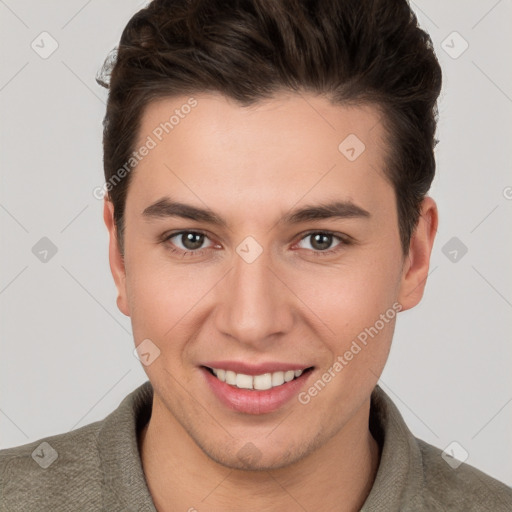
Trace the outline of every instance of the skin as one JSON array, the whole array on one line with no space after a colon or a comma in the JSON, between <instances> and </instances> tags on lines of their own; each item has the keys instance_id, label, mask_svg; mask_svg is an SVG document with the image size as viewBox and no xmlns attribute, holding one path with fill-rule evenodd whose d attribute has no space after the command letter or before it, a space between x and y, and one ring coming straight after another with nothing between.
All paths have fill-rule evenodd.
<instances>
[{"instance_id":1,"label":"skin","mask_svg":"<svg viewBox=\"0 0 512 512\"><path fill-rule=\"evenodd\" d=\"M117 243L112 204L105 198L104 217L110 235L109 260L118 293L117 307L131 319L136 346L148 337L160 350L160 355L144 369L155 390L152 417L139 438L143 468L156 508L160 511L189 510L227 511L243 509L249 511L292 510L359 511L370 491L379 465L379 448L368 428L370 397L388 358L396 316L306 405L294 399L272 413L256 415L232 411L219 402L208 387L198 366L208 360L267 361L291 362L315 367L305 386L305 391L348 350L353 340L397 302L404 311L415 306L423 295L438 218L436 203L427 196L406 257L401 250L394 190L382 171L386 147L378 110L370 106L348 107L331 104L325 97L283 92L247 108L218 94L196 94L197 106L140 161L133 173L126 201L125 255L122 259ZM349 200L371 213L366 218L336 218L308 221L293 226L277 223L290 209L335 199ZM227 221L227 228L180 218L143 219L143 210L164 196L202 208L208 207ZM189 99L173 97L149 104L144 112L139 139L141 145L160 123ZM183 256L170 250L197 250L180 236L162 242L163 236L179 229L206 233L201 254ZM313 230L350 236L353 242L347 245L334 236L327 249L340 249L326 256L307 232ZM349 134L356 134L367 148L351 163L337 148ZM235 248L249 235L264 249L260 256L250 264L240 257ZM255 456L239 457L243 447Z\"/></svg>"}]
</instances>

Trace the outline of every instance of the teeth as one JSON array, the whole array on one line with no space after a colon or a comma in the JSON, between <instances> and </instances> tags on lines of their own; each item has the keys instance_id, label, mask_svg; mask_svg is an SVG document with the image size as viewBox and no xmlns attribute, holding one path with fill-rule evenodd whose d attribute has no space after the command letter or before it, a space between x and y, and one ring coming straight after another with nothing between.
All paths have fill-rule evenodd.
<instances>
[{"instance_id":1,"label":"teeth","mask_svg":"<svg viewBox=\"0 0 512 512\"><path fill-rule=\"evenodd\" d=\"M229 370L219 369L212 368L212 371L217 378L222 381L242 389L267 390L281 385L301 376L304 370L298 370L280 371L253 376L234 372Z\"/></svg>"},{"instance_id":2,"label":"teeth","mask_svg":"<svg viewBox=\"0 0 512 512\"><path fill-rule=\"evenodd\" d=\"M253 378L253 388L257 390L266 390L272 388L272 374L270 373L266 373L266 374L255 376Z\"/></svg>"},{"instance_id":3,"label":"teeth","mask_svg":"<svg viewBox=\"0 0 512 512\"><path fill-rule=\"evenodd\" d=\"M273 372L271 380L272 386L278 386L284 384L284 373L283 371Z\"/></svg>"},{"instance_id":4,"label":"teeth","mask_svg":"<svg viewBox=\"0 0 512 512\"><path fill-rule=\"evenodd\" d=\"M236 385L238 388L249 389L253 389L253 377L248 375L242 374L236 374Z\"/></svg>"},{"instance_id":5,"label":"teeth","mask_svg":"<svg viewBox=\"0 0 512 512\"><path fill-rule=\"evenodd\" d=\"M284 378L285 382L288 382L292 380L295 376L294 371L293 371L289 370L291 371L286 371L284 374Z\"/></svg>"}]
</instances>

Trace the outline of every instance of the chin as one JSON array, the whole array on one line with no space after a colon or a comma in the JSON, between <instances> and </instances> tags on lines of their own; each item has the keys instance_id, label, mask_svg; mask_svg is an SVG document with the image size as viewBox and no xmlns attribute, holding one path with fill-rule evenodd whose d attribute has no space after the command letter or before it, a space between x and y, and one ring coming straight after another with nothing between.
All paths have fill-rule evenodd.
<instances>
[{"instance_id":1,"label":"chin","mask_svg":"<svg viewBox=\"0 0 512 512\"><path fill-rule=\"evenodd\" d=\"M280 446L270 446L258 448L257 443L248 441L240 447L234 446L229 449L225 448L220 452L217 445L210 450L206 450L202 447L203 452L211 459L217 463L227 468L244 471L266 471L275 470L286 467L299 461L308 455L314 448L304 442L301 446L286 447Z\"/></svg>"}]
</instances>

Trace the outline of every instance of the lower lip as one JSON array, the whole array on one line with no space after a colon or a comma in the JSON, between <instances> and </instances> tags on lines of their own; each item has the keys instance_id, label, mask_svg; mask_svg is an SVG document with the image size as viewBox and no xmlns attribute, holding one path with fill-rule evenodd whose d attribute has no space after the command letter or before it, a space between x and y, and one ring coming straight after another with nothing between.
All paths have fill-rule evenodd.
<instances>
[{"instance_id":1,"label":"lower lip","mask_svg":"<svg viewBox=\"0 0 512 512\"><path fill-rule=\"evenodd\" d=\"M301 376L279 386L266 390L251 390L238 388L221 381L208 370L204 366L201 370L205 376L206 380L213 392L222 403L229 408L238 412L255 415L269 413L277 410L296 396L304 385L312 372L308 371L302 374Z\"/></svg>"}]
</instances>

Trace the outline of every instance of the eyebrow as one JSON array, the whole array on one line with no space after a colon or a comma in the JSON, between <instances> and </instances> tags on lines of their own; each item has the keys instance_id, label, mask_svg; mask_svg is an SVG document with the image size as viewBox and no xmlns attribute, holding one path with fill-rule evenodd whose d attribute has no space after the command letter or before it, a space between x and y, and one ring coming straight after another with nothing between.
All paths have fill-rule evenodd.
<instances>
[{"instance_id":1,"label":"eyebrow","mask_svg":"<svg viewBox=\"0 0 512 512\"><path fill-rule=\"evenodd\" d=\"M333 201L335 202L325 203L314 205L309 205L290 211L279 220L278 224L297 224L308 221L329 219L334 218L370 218L371 216L369 212L350 201ZM219 216L211 210L207 208L201 208L179 202L173 201L168 197L163 197L153 204L143 210L142 215L146 220L159 219L173 217L178 217L225 227L228 225L225 219Z\"/></svg>"}]
</instances>

